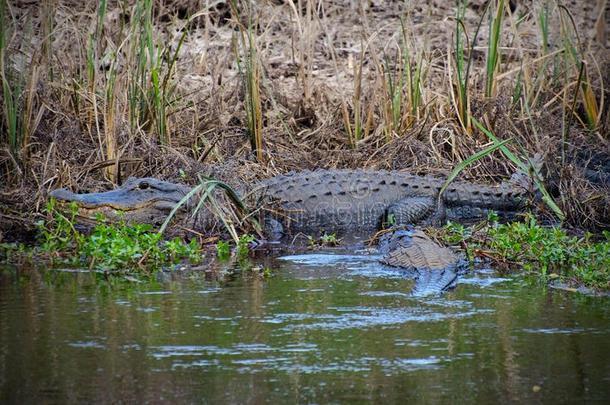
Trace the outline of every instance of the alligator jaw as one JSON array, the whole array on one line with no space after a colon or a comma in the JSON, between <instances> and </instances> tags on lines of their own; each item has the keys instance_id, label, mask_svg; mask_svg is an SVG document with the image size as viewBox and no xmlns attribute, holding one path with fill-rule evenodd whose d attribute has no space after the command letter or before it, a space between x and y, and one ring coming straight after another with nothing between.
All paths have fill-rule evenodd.
<instances>
[{"instance_id":1,"label":"alligator jaw","mask_svg":"<svg viewBox=\"0 0 610 405\"><path fill-rule=\"evenodd\" d=\"M121 210L123 218L129 221L160 224L181 199L191 190L188 186L161 181L151 178L129 178L120 188L106 192L82 194L74 193L66 189L59 189L51 191L50 196L64 203L76 202L81 214L89 216L96 213L104 214L108 219L113 220L117 217L116 212Z\"/></svg>"}]
</instances>

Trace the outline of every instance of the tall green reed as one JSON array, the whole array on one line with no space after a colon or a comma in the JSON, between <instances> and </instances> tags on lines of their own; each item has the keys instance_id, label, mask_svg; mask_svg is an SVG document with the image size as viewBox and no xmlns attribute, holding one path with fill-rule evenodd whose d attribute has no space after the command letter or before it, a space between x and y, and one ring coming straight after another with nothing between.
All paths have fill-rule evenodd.
<instances>
[{"instance_id":1,"label":"tall green reed","mask_svg":"<svg viewBox=\"0 0 610 405\"><path fill-rule=\"evenodd\" d=\"M24 174L24 167L28 162L28 155L29 141L42 117L44 109L36 99L37 87L40 77L39 52L33 51L27 61L28 49L21 49L29 46L29 39L32 34L32 21L28 21L26 30L20 33L16 31L17 24L14 16L11 12L10 6L6 0L0 0L0 22L2 26L0 30L0 80L2 84L2 97L1 106L2 110L0 140L6 143L11 154L11 160L20 173ZM11 45L10 42L20 38L22 42ZM15 57L13 62L11 56Z\"/></svg>"},{"instance_id":2,"label":"tall green reed","mask_svg":"<svg viewBox=\"0 0 610 405\"><path fill-rule=\"evenodd\" d=\"M486 84L485 93L486 97L492 97L494 92L495 85L494 76L497 70L501 60L501 54L499 51L499 42L501 31L501 26L504 9L504 0L500 0L496 9L495 17L490 11L489 18L489 35L487 55L486 74Z\"/></svg>"},{"instance_id":3,"label":"tall green reed","mask_svg":"<svg viewBox=\"0 0 610 405\"><path fill-rule=\"evenodd\" d=\"M130 31L132 42L129 55L130 75L128 91L130 126L132 133L143 127L148 129L149 133L156 135L162 144L170 143L170 136L167 119L168 115L168 108L175 100L173 79L174 75L174 67L180 50L188 32L189 21L186 23L179 41L173 52L168 46L163 46L160 40L156 40L153 30L153 8L154 2L150 0L141 0L136 3Z\"/></svg>"},{"instance_id":4,"label":"tall green reed","mask_svg":"<svg viewBox=\"0 0 610 405\"><path fill-rule=\"evenodd\" d=\"M233 44L234 55L237 65L239 74L243 79L243 84L245 97L244 104L246 114L246 118L251 147L258 161L262 161L263 157L263 148L262 144L263 130L261 96L261 70L259 54L257 42L255 37L252 4L249 0L245 6L246 10L247 26L240 22L240 8L237 0L231 0L231 8L235 18L236 23L239 29L239 44L234 37Z\"/></svg>"},{"instance_id":5,"label":"tall green reed","mask_svg":"<svg viewBox=\"0 0 610 405\"><path fill-rule=\"evenodd\" d=\"M391 74L392 68L389 57L384 54L384 69L385 75L384 88L388 89L384 108L386 119L386 124L384 129L386 133L386 140L391 132L399 133L406 129L412 128L420 117L420 109L422 105L422 84L426 76L426 71L423 67L424 53L423 48L418 56L412 55L409 46L409 40L403 20L401 18L402 38L402 44L400 48L400 56L397 62L397 72L395 76Z\"/></svg>"}]
</instances>

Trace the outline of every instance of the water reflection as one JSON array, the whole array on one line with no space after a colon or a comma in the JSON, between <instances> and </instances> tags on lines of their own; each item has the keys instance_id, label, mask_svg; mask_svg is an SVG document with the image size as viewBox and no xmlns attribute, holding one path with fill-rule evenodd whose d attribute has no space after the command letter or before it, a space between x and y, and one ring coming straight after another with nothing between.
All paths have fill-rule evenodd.
<instances>
[{"instance_id":1,"label":"water reflection","mask_svg":"<svg viewBox=\"0 0 610 405\"><path fill-rule=\"evenodd\" d=\"M585 297L553 291L485 271L462 278L456 290L439 297L410 297L412 281L394 272L379 269L371 257L354 255L329 257L289 257L265 263L277 269L273 278L238 276L220 282L202 274L188 274L165 281L106 286L87 273L58 274L5 268L0 274L0 402L158 402L162 401L258 403L297 402L417 402L602 401L610 399L610 301L606 298Z\"/></svg>"}]
</instances>

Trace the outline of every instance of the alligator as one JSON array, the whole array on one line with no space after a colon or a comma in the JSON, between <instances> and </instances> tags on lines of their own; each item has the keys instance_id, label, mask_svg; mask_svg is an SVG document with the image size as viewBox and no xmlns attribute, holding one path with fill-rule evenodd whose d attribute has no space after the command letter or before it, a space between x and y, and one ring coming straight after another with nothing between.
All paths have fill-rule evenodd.
<instances>
[{"instance_id":1,"label":"alligator","mask_svg":"<svg viewBox=\"0 0 610 405\"><path fill-rule=\"evenodd\" d=\"M447 220L463 222L486 216L491 209L506 217L514 216L524 205L524 191L504 183L496 187L463 182L452 182L439 199L439 192L445 181L440 178L385 171L348 170L317 170L284 174L262 181L253 189L267 207L268 224L280 227L279 231L284 234L300 232L370 231L380 229L385 224L407 224L429 226L440 226ZM164 221L171 210L191 190L190 186L162 181L152 178L135 178L131 177L118 189L100 193L77 194L65 189L57 189L51 192L50 196L65 202L76 202L80 210L85 213L101 212L111 218L120 210L124 218L129 221L150 223L157 226ZM206 218L199 216L189 225L194 229L205 230ZM186 212L195 206L196 197L182 206Z\"/></svg>"},{"instance_id":2,"label":"alligator","mask_svg":"<svg viewBox=\"0 0 610 405\"><path fill-rule=\"evenodd\" d=\"M346 170L317 170L283 174L260 182L253 190L260 207L265 209L264 222L269 233L278 236L292 233L373 231L389 225L407 225L438 226L449 220L462 222L484 217L491 209L505 217L510 217L522 209L524 202L524 190L519 191L507 183L496 187L463 182L453 182L439 195L445 181L439 178L388 171ZM82 213L101 212L111 219L121 210L124 220L160 225L171 211L192 189L186 185L167 182L151 178L129 178L120 188L102 193L77 194L65 189L51 191L50 196L65 202L75 202ZM399 235L390 243L384 260L386 264L407 269L447 270L444 278L437 282L437 290L443 290L454 283L458 259L451 253L419 233ZM201 211L197 216L188 216L187 228L204 231L211 222L209 212ZM193 195L180 210L187 212L196 206L197 198Z\"/></svg>"},{"instance_id":3,"label":"alligator","mask_svg":"<svg viewBox=\"0 0 610 405\"><path fill-rule=\"evenodd\" d=\"M381 264L387 266L398 269L406 276L415 279L415 283L411 292L411 296L422 297L439 294L455 287L459 275L465 274L469 269L468 262L454 253L451 249L441 246L436 243L420 229L407 228L400 226L392 229L380 237L380 251L384 254L380 260Z\"/></svg>"},{"instance_id":4,"label":"alligator","mask_svg":"<svg viewBox=\"0 0 610 405\"><path fill-rule=\"evenodd\" d=\"M285 214L281 218L282 225L295 232L374 230L380 229L385 224L408 224L428 226L442 225L446 220L461 222L483 217L493 210L505 216L512 216L524 206L524 190L518 191L511 185L505 184L495 187L463 182L453 182L439 198L439 193L446 180L429 176L420 176L391 171L339 170L315 170L276 176L261 183L265 196L277 198Z\"/></svg>"}]
</instances>

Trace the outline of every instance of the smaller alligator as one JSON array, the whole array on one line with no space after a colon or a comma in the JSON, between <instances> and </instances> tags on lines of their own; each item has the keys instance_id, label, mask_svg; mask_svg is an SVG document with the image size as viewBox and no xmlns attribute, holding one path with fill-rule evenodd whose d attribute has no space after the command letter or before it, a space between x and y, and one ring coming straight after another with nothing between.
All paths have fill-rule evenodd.
<instances>
[{"instance_id":1,"label":"smaller alligator","mask_svg":"<svg viewBox=\"0 0 610 405\"><path fill-rule=\"evenodd\" d=\"M448 248L440 246L432 240L420 229L398 227L393 229L381 236L380 241L380 250L385 256L380 260L382 264L396 268L415 279L415 284L410 295L420 297L439 294L456 286L458 276L466 273L469 268L468 263Z\"/></svg>"}]
</instances>

